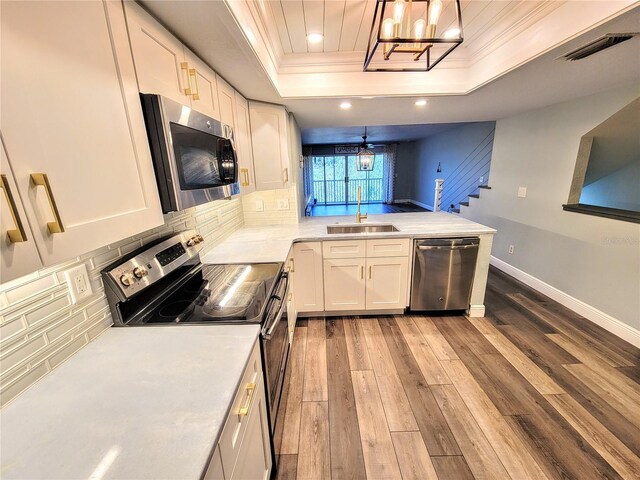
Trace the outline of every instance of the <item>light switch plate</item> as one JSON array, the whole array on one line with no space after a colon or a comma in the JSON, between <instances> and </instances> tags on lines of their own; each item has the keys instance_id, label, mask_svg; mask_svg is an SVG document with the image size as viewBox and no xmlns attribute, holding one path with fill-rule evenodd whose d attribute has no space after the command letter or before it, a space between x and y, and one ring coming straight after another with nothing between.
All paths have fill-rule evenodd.
<instances>
[{"instance_id":1,"label":"light switch plate","mask_svg":"<svg viewBox=\"0 0 640 480\"><path fill-rule=\"evenodd\" d=\"M257 200L256 203L256 207L255 205L256 212L263 212L264 210L264 201L262 200Z\"/></svg>"},{"instance_id":2,"label":"light switch plate","mask_svg":"<svg viewBox=\"0 0 640 480\"><path fill-rule=\"evenodd\" d=\"M72 304L75 304L92 295L93 292L87 269L85 264L75 267L64 272L64 277L67 283L71 298Z\"/></svg>"},{"instance_id":3,"label":"light switch plate","mask_svg":"<svg viewBox=\"0 0 640 480\"><path fill-rule=\"evenodd\" d=\"M283 198L285 199L278 199L277 202L277 206L278 210L289 210L290 207L288 198Z\"/></svg>"},{"instance_id":4,"label":"light switch plate","mask_svg":"<svg viewBox=\"0 0 640 480\"><path fill-rule=\"evenodd\" d=\"M527 195L527 187L522 187L521 185L518 189L518 197L521 198L525 198Z\"/></svg>"}]
</instances>

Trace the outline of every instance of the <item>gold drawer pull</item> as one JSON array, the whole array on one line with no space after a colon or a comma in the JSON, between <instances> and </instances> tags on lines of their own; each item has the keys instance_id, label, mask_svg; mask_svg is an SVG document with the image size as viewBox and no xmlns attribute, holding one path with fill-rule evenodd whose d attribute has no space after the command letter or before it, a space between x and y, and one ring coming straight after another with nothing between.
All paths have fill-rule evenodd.
<instances>
[{"instance_id":1,"label":"gold drawer pull","mask_svg":"<svg viewBox=\"0 0 640 480\"><path fill-rule=\"evenodd\" d=\"M255 383L250 383L246 385L246 390L248 394L247 399L245 406L240 408L238 412L238 416L242 417L247 415L249 411L255 391L256 385Z\"/></svg>"},{"instance_id":2,"label":"gold drawer pull","mask_svg":"<svg viewBox=\"0 0 640 480\"><path fill-rule=\"evenodd\" d=\"M54 216L54 221L46 223L50 234L61 233L65 231L50 185L47 174L41 173L34 173L30 175L33 185L37 187L40 186L44 187L45 191L46 192L51 210Z\"/></svg>"},{"instance_id":3,"label":"gold drawer pull","mask_svg":"<svg viewBox=\"0 0 640 480\"><path fill-rule=\"evenodd\" d=\"M246 168L241 168L240 171L242 179L241 180L241 186L249 186L249 176L248 169Z\"/></svg>"},{"instance_id":4,"label":"gold drawer pull","mask_svg":"<svg viewBox=\"0 0 640 480\"><path fill-rule=\"evenodd\" d=\"M2 174L0 177L0 187L4 192L5 197L7 201L9 210L12 218L13 223L16 228L7 230L7 235L11 243L26 242L27 237L20 218L18 214L16 206L6 175Z\"/></svg>"}]
</instances>

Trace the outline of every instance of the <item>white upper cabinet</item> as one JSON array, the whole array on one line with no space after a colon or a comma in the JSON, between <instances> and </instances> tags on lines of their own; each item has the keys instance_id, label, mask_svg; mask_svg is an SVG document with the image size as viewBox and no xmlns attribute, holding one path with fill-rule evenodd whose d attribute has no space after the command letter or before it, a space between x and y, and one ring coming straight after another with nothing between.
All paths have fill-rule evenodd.
<instances>
[{"instance_id":1,"label":"white upper cabinet","mask_svg":"<svg viewBox=\"0 0 640 480\"><path fill-rule=\"evenodd\" d=\"M241 192L246 194L255 191L255 180L253 154L251 142L251 136L249 112L249 106L248 101L236 91L235 96L235 115L236 113L235 122L236 127L234 136L237 156L240 169L239 174L239 181Z\"/></svg>"},{"instance_id":2,"label":"white upper cabinet","mask_svg":"<svg viewBox=\"0 0 640 480\"><path fill-rule=\"evenodd\" d=\"M177 102L190 106L190 97L185 94L185 90L188 86L188 78L187 65L182 65L185 61L184 54L184 48L181 42L158 24L153 18L138 5L133 2L124 2L132 51L135 62L135 67L140 91L144 93L154 93L170 98Z\"/></svg>"},{"instance_id":3,"label":"white upper cabinet","mask_svg":"<svg viewBox=\"0 0 640 480\"><path fill-rule=\"evenodd\" d=\"M223 124L231 126L235 133L236 103L236 91L225 81L220 76L216 75L218 94L220 109L220 120Z\"/></svg>"},{"instance_id":4,"label":"white upper cabinet","mask_svg":"<svg viewBox=\"0 0 640 480\"><path fill-rule=\"evenodd\" d=\"M215 72L194 54L185 47L185 61L188 67L188 74L191 102L191 107L199 112L216 119L220 121L220 115L216 76Z\"/></svg>"},{"instance_id":5,"label":"white upper cabinet","mask_svg":"<svg viewBox=\"0 0 640 480\"><path fill-rule=\"evenodd\" d=\"M256 190L268 190L285 188L289 186L289 166L290 160L289 149L288 118L286 109L282 106L250 101L249 106L251 129L251 137L255 170Z\"/></svg>"},{"instance_id":6,"label":"white upper cabinet","mask_svg":"<svg viewBox=\"0 0 640 480\"><path fill-rule=\"evenodd\" d=\"M0 142L0 199L0 235L1 249L0 284L10 280L37 270L43 266L22 204L18 194L17 186L13 178L3 143Z\"/></svg>"},{"instance_id":7,"label":"white upper cabinet","mask_svg":"<svg viewBox=\"0 0 640 480\"><path fill-rule=\"evenodd\" d=\"M54 264L161 224L163 220L146 134L126 28L122 4L114 2L84 1L80 2L2 2L1 31L1 98L0 127L15 182L14 198L20 197L27 218L22 221L30 224L43 265Z\"/></svg>"},{"instance_id":8,"label":"white upper cabinet","mask_svg":"<svg viewBox=\"0 0 640 480\"><path fill-rule=\"evenodd\" d=\"M162 95L211 117L220 120L215 73L201 60L138 5L129 1L124 3L132 51L134 56L136 73L140 92Z\"/></svg>"}]
</instances>

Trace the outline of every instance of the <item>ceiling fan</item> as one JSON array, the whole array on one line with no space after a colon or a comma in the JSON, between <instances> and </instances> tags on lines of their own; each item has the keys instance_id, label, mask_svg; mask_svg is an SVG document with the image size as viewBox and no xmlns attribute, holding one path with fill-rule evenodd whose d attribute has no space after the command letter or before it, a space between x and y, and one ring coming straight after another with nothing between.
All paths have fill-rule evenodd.
<instances>
[{"instance_id":1,"label":"ceiling fan","mask_svg":"<svg viewBox=\"0 0 640 480\"><path fill-rule=\"evenodd\" d=\"M383 144L376 144L368 143L367 140L368 136L367 135L366 129L367 127L365 125L364 130L364 134L362 135L362 139L363 139L362 143L359 145L361 149L367 149L371 147L382 147L385 145Z\"/></svg>"}]
</instances>

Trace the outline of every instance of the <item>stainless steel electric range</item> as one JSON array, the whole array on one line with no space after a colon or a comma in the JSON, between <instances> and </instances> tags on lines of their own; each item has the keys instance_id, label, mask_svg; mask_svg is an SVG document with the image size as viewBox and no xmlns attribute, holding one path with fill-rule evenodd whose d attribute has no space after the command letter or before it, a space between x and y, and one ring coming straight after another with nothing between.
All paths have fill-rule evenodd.
<instances>
[{"instance_id":1,"label":"stainless steel electric range","mask_svg":"<svg viewBox=\"0 0 640 480\"><path fill-rule=\"evenodd\" d=\"M261 348L264 366L265 381L272 440L280 437L284 422L278 419L285 413L279 409L289 350L287 315L287 301L289 286L288 273L284 271L282 263L201 265L199 253L203 245L203 238L195 231L191 230L161 239L146 245L105 268L102 273L106 293L115 327L182 326L210 324L233 324L252 323L261 325ZM273 445L274 460L279 453L279 445Z\"/></svg>"}]
</instances>

